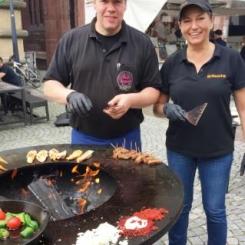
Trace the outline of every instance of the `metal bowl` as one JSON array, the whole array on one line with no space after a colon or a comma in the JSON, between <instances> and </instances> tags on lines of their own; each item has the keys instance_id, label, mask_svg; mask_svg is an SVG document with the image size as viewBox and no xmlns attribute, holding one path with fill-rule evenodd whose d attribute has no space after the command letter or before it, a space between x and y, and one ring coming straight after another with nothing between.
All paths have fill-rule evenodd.
<instances>
[{"instance_id":1,"label":"metal bowl","mask_svg":"<svg viewBox=\"0 0 245 245\"><path fill-rule=\"evenodd\" d=\"M24 201L10 200L1 200L0 203L0 208L6 212L12 212L14 213L25 212L31 215L34 219L38 221L39 225L39 229L35 232L33 236L27 239L24 239L19 236L14 236L10 235L10 237L3 241L0 241L0 245L26 245L38 238L44 231L49 221L49 215L48 211L38 205L28 202Z\"/></svg>"}]
</instances>

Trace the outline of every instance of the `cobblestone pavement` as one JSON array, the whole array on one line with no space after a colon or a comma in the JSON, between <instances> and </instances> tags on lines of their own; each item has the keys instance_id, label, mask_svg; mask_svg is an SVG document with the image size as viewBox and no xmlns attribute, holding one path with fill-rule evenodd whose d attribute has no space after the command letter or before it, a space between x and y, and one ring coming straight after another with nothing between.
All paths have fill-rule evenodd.
<instances>
[{"instance_id":1,"label":"cobblestone pavement","mask_svg":"<svg viewBox=\"0 0 245 245\"><path fill-rule=\"evenodd\" d=\"M0 126L0 138L1 142L0 151L22 147L46 144L55 144L70 143L70 127L55 127L53 123L57 115L64 112L64 108L54 103L49 104L51 119L49 122L44 121L36 124L26 126L20 125L4 126ZM228 226L228 245L245 245L245 176L240 176L239 173L240 164L243 154L245 151L245 144L241 139L241 133L238 127L235 145L234 162L233 164L228 194L227 194ZM149 111L150 110L145 110L145 120L142 125L142 131L143 151L150 152L161 158L163 162L166 162L165 145L164 147L165 137L165 131L167 127L167 120L153 117ZM206 244L207 237L206 235L205 218L201 203L201 198L200 185L197 177L195 183L195 193L192 211L190 217L190 221L188 239L188 245L202 245ZM153 245L163 245L167 244L167 236L165 236ZM36 114L43 114L42 110L37 110Z\"/></svg>"}]
</instances>

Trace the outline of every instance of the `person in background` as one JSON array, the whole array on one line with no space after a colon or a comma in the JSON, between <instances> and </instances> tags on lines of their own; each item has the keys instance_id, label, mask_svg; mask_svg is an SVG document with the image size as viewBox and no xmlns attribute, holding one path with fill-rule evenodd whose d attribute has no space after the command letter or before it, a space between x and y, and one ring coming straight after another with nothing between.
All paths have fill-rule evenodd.
<instances>
[{"instance_id":1,"label":"person in background","mask_svg":"<svg viewBox=\"0 0 245 245\"><path fill-rule=\"evenodd\" d=\"M209 41L213 43L215 43L215 35L213 30L211 30L209 36Z\"/></svg>"},{"instance_id":2,"label":"person in background","mask_svg":"<svg viewBox=\"0 0 245 245\"><path fill-rule=\"evenodd\" d=\"M223 46L227 46L227 43L224 41L222 35L223 37L223 33L222 30L218 29L214 31L214 41L215 43Z\"/></svg>"},{"instance_id":3,"label":"person in background","mask_svg":"<svg viewBox=\"0 0 245 245\"><path fill-rule=\"evenodd\" d=\"M2 58L0 56L0 79L3 81L16 86L23 86L23 82L20 76L9 66L5 64L4 63Z\"/></svg>"},{"instance_id":4,"label":"person in background","mask_svg":"<svg viewBox=\"0 0 245 245\"><path fill-rule=\"evenodd\" d=\"M155 20L153 29L154 29L155 36L157 39L159 50L159 57L162 61L163 60L167 58L166 44L168 40L167 39L170 35L171 34L170 29L167 22L163 22L164 15L163 14L159 14L161 15L157 16L156 20Z\"/></svg>"},{"instance_id":5,"label":"person in background","mask_svg":"<svg viewBox=\"0 0 245 245\"><path fill-rule=\"evenodd\" d=\"M244 61L245 61L245 37L243 37L243 40L241 49L240 53Z\"/></svg>"},{"instance_id":6,"label":"person in background","mask_svg":"<svg viewBox=\"0 0 245 245\"><path fill-rule=\"evenodd\" d=\"M96 16L90 24L85 26L76 28L66 33L60 41L44 79L44 94L51 100L67 105L72 114L70 123L72 127L72 144L92 145L98 145L109 146L110 144L124 146L128 148L141 149L140 128L140 124L143 120L142 107L150 105L156 102L159 95L160 77L157 56L154 48L148 36L129 26L123 20L124 15L126 8L126 0L93 0ZM67 88L70 84L72 88Z\"/></svg>"},{"instance_id":7,"label":"person in background","mask_svg":"<svg viewBox=\"0 0 245 245\"><path fill-rule=\"evenodd\" d=\"M23 82L20 76L17 74L15 72L11 67L5 64L4 63L2 57L0 57L0 79L5 82L16 86L23 86ZM3 108L5 114L7 114L10 104L10 99L9 95L3 94L1 96L1 101Z\"/></svg>"},{"instance_id":8,"label":"person in background","mask_svg":"<svg viewBox=\"0 0 245 245\"><path fill-rule=\"evenodd\" d=\"M154 112L157 116L169 118L169 124L166 134L166 142L168 165L180 178L184 187L184 203L182 212L178 220L169 233L169 245L185 245L187 241L188 222L193 199L193 187L195 175L198 169L201 184L202 198L203 205L207 220L208 245L226 245L227 237L227 224L225 199L233 157L234 145L234 135L232 127L232 119L229 105L231 95L233 94L236 105L241 121L242 128L245 128L245 72L245 64L238 52L232 49L210 42L209 35L214 23L211 5L205 0L188 0L182 4L179 15L179 25L183 36L187 42L187 47L170 56L163 65L160 72L162 79L162 93L154 107ZM186 120L186 112L203 103L208 103L198 124L194 126Z\"/></svg>"}]
</instances>

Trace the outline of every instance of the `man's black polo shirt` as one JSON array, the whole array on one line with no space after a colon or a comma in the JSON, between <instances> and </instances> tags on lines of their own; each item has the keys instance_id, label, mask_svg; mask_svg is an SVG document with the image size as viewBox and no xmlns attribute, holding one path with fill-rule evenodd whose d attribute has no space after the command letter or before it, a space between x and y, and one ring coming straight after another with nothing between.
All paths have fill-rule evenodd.
<instances>
[{"instance_id":1,"label":"man's black polo shirt","mask_svg":"<svg viewBox=\"0 0 245 245\"><path fill-rule=\"evenodd\" d=\"M188 62L186 55L186 49L180 51L172 55L164 64L161 70L161 75L163 83L162 92L169 94L173 101L187 111L205 102L209 103L197 126L193 126L187 122L177 121L174 122L170 121L168 130L166 144L169 149L180 153L195 157L214 157L224 155L232 152L234 147L234 137L232 129L232 120L229 108L231 92L245 87L245 64L240 55L235 51L229 48L224 47L216 44L213 58L203 66L197 75L194 65Z\"/></svg>"},{"instance_id":2,"label":"man's black polo shirt","mask_svg":"<svg viewBox=\"0 0 245 245\"><path fill-rule=\"evenodd\" d=\"M102 138L112 138L122 136L137 127L143 120L142 110L138 109L130 109L120 120L114 120L104 113L103 110L111 99L117 94L126 93L138 92L147 87L151 87L160 88L160 76L158 68L158 62L155 50L149 38L144 34L123 23L120 37L117 43L107 52L101 44L99 38L96 34L93 20L92 24L74 29L65 34L59 43L44 80L56 80L67 86L71 83L74 90L84 93L90 98L93 104L93 108L89 117L85 118L80 118L73 115L71 121L71 126L83 132L95 137Z\"/></svg>"}]
</instances>

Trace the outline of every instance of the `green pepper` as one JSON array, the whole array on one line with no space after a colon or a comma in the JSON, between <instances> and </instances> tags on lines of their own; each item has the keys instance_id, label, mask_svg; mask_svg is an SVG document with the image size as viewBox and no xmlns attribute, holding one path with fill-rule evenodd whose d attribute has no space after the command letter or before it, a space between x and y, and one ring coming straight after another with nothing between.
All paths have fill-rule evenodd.
<instances>
[{"instance_id":1,"label":"green pepper","mask_svg":"<svg viewBox=\"0 0 245 245\"><path fill-rule=\"evenodd\" d=\"M29 226L30 227L35 231L39 228L38 222L34 220L32 220L30 215L26 213L24 215L25 225Z\"/></svg>"},{"instance_id":2,"label":"green pepper","mask_svg":"<svg viewBox=\"0 0 245 245\"><path fill-rule=\"evenodd\" d=\"M0 228L5 228L6 226L6 219L4 220L0 220Z\"/></svg>"},{"instance_id":3,"label":"green pepper","mask_svg":"<svg viewBox=\"0 0 245 245\"><path fill-rule=\"evenodd\" d=\"M7 212L6 215L5 221L8 221L12 216L13 218L13 214L9 212Z\"/></svg>"},{"instance_id":4,"label":"green pepper","mask_svg":"<svg viewBox=\"0 0 245 245\"><path fill-rule=\"evenodd\" d=\"M0 228L0 239L3 240L7 239L9 236L10 235L8 230L3 228Z\"/></svg>"},{"instance_id":5,"label":"green pepper","mask_svg":"<svg viewBox=\"0 0 245 245\"><path fill-rule=\"evenodd\" d=\"M28 238L32 236L34 232L33 228L32 228L28 226L24 228L25 229L20 232L20 233L23 238Z\"/></svg>"},{"instance_id":6,"label":"green pepper","mask_svg":"<svg viewBox=\"0 0 245 245\"><path fill-rule=\"evenodd\" d=\"M29 225L30 227L34 229L34 231L38 230L39 226L37 221L34 220L33 219Z\"/></svg>"}]
</instances>

